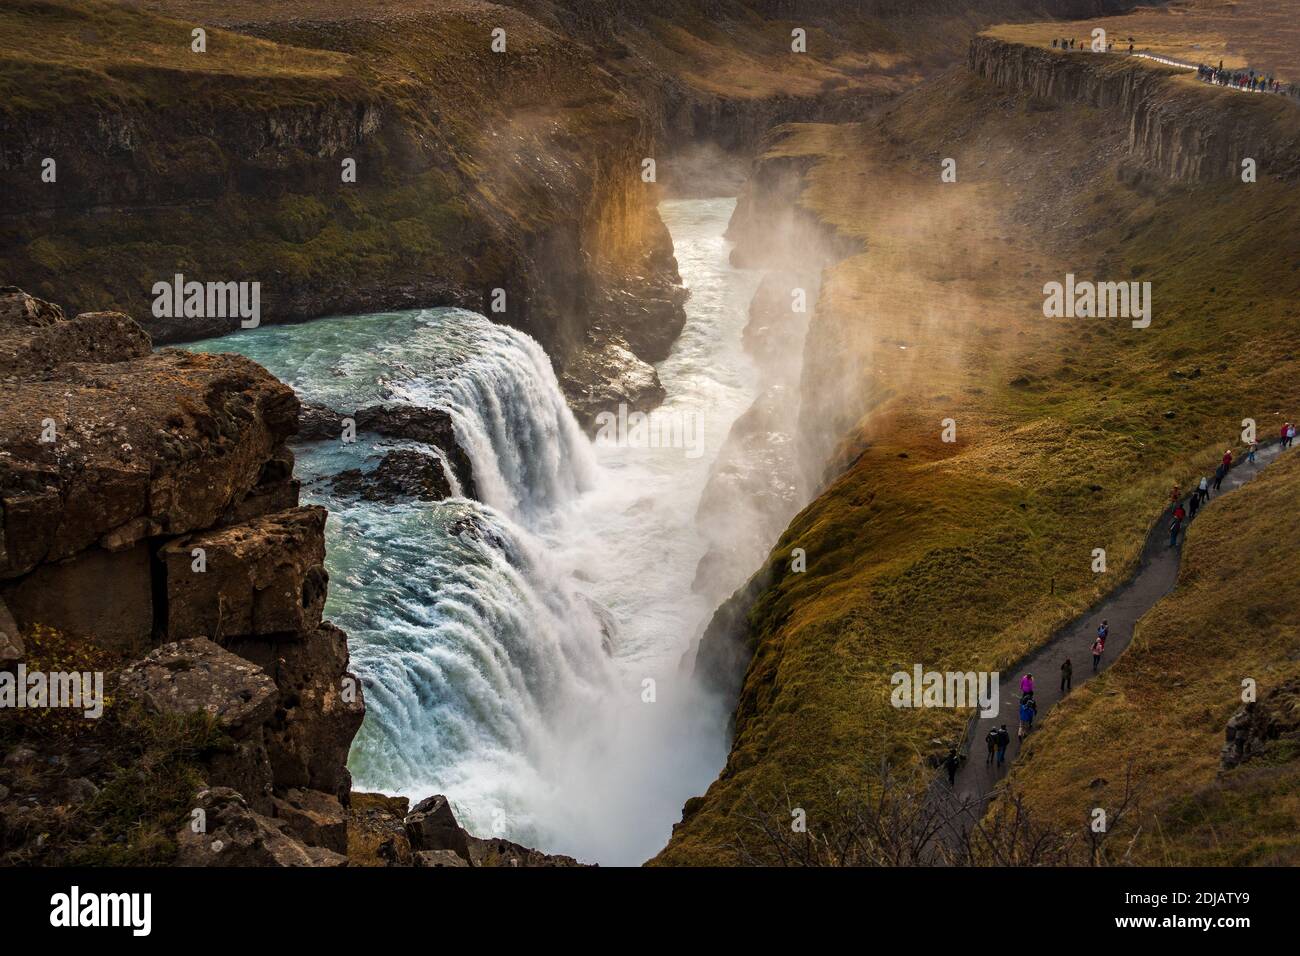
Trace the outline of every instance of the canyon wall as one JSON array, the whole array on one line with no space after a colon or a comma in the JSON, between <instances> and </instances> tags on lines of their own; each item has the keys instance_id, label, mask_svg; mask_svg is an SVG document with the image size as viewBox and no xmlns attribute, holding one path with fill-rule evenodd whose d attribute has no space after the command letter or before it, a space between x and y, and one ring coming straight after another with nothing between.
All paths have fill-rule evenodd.
<instances>
[{"instance_id":1,"label":"canyon wall","mask_svg":"<svg viewBox=\"0 0 1300 956\"><path fill-rule=\"evenodd\" d=\"M761 250L780 232L831 238L804 350L800 442L818 494L790 523L762 568L718 609L699 644L694 673L704 684L734 700L732 746L725 768L707 792L686 802L681 823L655 864L776 862L780 849L760 829L787 825L791 808L802 808L828 832L845 793L874 793L879 768L927 783L926 763L940 745L964 745L954 710L901 714L889 701L890 674L909 665L1008 668L1111 587L1074 557L1106 537L1112 572L1122 581L1173 483L1210 460L1205 441L1235 441L1243 407L1267 416L1288 416L1295 391L1266 342L1294 322L1294 166L1287 156L1297 111L1280 97L1234 93L1122 58L1021 49L982 36L972 45L970 66L905 94L860 125L795 125L766 141L734 220L737 260L762 264ZM1132 332L1127 322L1050 323L1042 317L1042 284L1067 272L1151 278L1161 302L1149 334ZM1243 184L1234 142L1258 152L1260 181ZM942 158L956 157L957 180L940 180ZM953 442L940 437L944 421L960 423ZM1202 385L1202 367L1225 377Z\"/></svg>"},{"instance_id":2,"label":"canyon wall","mask_svg":"<svg viewBox=\"0 0 1300 956\"><path fill-rule=\"evenodd\" d=\"M652 362L662 359L685 319L669 234L658 217L656 185L642 181L642 158L653 154L652 133L641 114L584 50L513 11L501 11L513 45L509 54L492 54L474 11L426 9L397 28L382 20L264 21L237 33L212 29L206 52L190 51L190 23L107 4L51 4L12 13L43 70L7 74L12 90L0 112L0 250L7 281L68 303L71 310L124 309L136 315L159 343L195 339L238 329L238 316L152 314L154 284L181 272L189 281L260 282L261 322L295 321L330 314L450 304L466 306L524 330L544 344L577 407L623 400L640 407L659 400ZM618 365L624 374L582 377L584 369Z\"/></svg>"},{"instance_id":3,"label":"canyon wall","mask_svg":"<svg viewBox=\"0 0 1300 956\"><path fill-rule=\"evenodd\" d=\"M1195 72L1113 54L1063 53L981 35L972 39L968 65L978 75L1011 92L1105 111L1128 129L1127 147L1134 159L1167 178L1180 181L1209 181L1240 176L1244 158L1254 158L1258 170L1272 176L1293 177L1300 169L1300 112L1292 101L1276 96L1246 96L1236 91L1195 83Z\"/></svg>"}]
</instances>

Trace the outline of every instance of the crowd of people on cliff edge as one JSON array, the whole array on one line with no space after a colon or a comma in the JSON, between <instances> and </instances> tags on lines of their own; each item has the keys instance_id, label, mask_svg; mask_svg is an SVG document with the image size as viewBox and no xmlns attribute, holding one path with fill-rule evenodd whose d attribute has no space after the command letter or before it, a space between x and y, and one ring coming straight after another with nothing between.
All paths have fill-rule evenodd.
<instances>
[{"instance_id":1,"label":"crowd of people on cliff edge","mask_svg":"<svg viewBox=\"0 0 1300 956\"><path fill-rule=\"evenodd\" d=\"M1201 64L1196 68L1198 79L1204 82L1241 91L1271 93L1300 99L1300 84L1282 82L1272 74L1251 68L1225 69L1221 60L1217 67ZM1090 49L1086 44L1081 46L1077 38L1052 38L1052 49L1079 50ZM1134 37L1127 37L1127 50L1130 55L1135 53ZM1114 52L1114 42L1108 40L1105 52ZM1146 53L1138 55L1154 56Z\"/></svg>"},{"instance_id":2,"label":"crowd of people on cliff edge","mask_svg":"<svg viewBox=\"0 0 1300 956\"><path fill-rule=\"evenodd\" d=\"M1271 74L1266 75L1253 69L1226 70L1220 61L1218 68L1201 64L1197 69L1199 79L1210 84L1229 87L1243 91L1280 94L1300 98L1300 84L1283 84Z\"/></svg>"}]
</instances>

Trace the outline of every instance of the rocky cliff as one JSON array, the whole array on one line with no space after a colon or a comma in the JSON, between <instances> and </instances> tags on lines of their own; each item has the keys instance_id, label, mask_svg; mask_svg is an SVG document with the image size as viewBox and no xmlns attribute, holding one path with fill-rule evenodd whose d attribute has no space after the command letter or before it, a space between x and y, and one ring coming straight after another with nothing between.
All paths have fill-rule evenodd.
<instances>
[{"instance_id":1,"label":"rocky cliff","mask_svg":"<svg viewBox=\"0 0 1300 956\"><path fill-rule=\"evenodd\" d=\"M1116 54L1066 53L982 35L973 38L969 51L969 67L978 75L1014 93L1102 110L1128 130L1127 147L1133 158L1163 176L1180 181L1209 181L1241 177L1243 159L1254 159L1258 170L1272 176L1293 178L1300 170L1300 110L1281 96L1245 96L1227 89L1196 84L1194 72Z\"/></svg>"},{"instance_id":2,"label":"rocky cliff","mask_svg":"<svg viewBox=\"0 0 1300 956\"><path fill-rule=\"evenodd\" d=\"M301 506L289 440L299 429L299 403L291 388L240 356L153 349L146 331L122 313L84 313L69 319L59 307L8 286L0 289L0 681L6 716L0 727L0 861L162 863L189 865L330 865L392 863L423 865L552 865L572 863L499 840L480 841L459 829L445 807L435 829L378 797L353 810L347 756L364 714L362 685L349 670L348 635L322 618L327 592L324 508ZM47 697L60 674L97 675L103 694L66 710ZM407 848L384 857L368 852L363 835L378 828ZM355 860L349 857L350 830L359 832Z\"/></svg>"},{"instance_id":3,"label":"rocky cliff","mask_svg":"<svg viewBox=\"0 0 1300 956\"><path fill-rule=\"evenodd\" d=\"M192 50L193 23L107 3L51 3L4 12L4 104L0 109L0 251L11 281L82 310L120 308L136 315L159 343L223 334L239 326L239 317L210 307L169 316L156 309L155 282L258 282L261 322L293 321L334 313L459 304L521 328L544 344L576 405L627 401L640 408L659 400L652 363L663 357L684 321L681 290L668 234L656 212L657 185L642 179L642 159L654 155L651 132L639 110L583 50L515 11L484 4L418 5L399 21L381 11L358 21L327 5L318 20L268 16L220 30L204 15L208 47ZM504 53L489 49L497 24L510 39ZM592 366L623 369L623 375L582 376ZM164 13L189 16L187 4L164 4ZM22 68L34 55L42 69Z\"/></svg>"}]
</instances>

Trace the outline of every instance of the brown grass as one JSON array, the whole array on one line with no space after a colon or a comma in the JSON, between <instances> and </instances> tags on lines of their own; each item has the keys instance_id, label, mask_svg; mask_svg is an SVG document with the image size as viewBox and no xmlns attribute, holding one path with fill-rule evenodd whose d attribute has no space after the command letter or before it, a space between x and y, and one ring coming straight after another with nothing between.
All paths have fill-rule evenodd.
<instances>
[{"instance_id":1,"label":"brown grass","mask_svg":"<svg viewBox=\"0 0 1300 956\"><path fill-rule=\"evenodd\" d=\"M802 201L823 220L866 241L869 250L828 270L810 333L817 376L811 420L837 423L836 408L867 410L840 447L849 469L796 518L769 560L776 582L761 593L749 616L755 652L737 711L735 745L727 766L655 862L726 863L743 808L786 789L811 820L881 759L913 769L964 731L966 714L943 710L896 710L888 704L890 673L919 663L938 670L1002 670L1125 579L1173 481L1186 484L1235 439L1246 414L1270 432L1281 416L1295 418L1297 355L1277 343L1295 323L1300 204L1288 183L1260 183L1258 188L1124 186L1118 175L1125 132L1109 114L1016 99L957 73L893 105L880 123L859 127L798 127L776 150L818 156ZM1115 280L1152 279L1156 305L1152 328L1135 331L1125 319L1046 320L1041 313L1043 283L1069 272ZM956 445L940 443L940 422L949 416L959 423ZM956 157L959 183L941 184L939 162ZM808 551L808 573L788 572L793 547ZM1089 570L1094 546L1108 550L1108 573Z\"/></svg>"}]
</instances>

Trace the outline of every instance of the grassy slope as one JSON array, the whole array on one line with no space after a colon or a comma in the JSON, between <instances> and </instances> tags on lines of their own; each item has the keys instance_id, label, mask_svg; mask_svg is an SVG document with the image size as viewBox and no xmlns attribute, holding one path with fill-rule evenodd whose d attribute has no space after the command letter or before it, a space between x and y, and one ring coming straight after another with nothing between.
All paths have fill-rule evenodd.
<instances>
[{"instance_id":1,"label":"grassy slope","mask_svg":"<svg viewBox=\"0 0 1300 956\"><path fill-rule=\"evenodd\" d=\"M1300 548L1289 526L1300 489L1300 453L1288 452L1250 485L1217 504L1189 528L1177 589L1141 620L1131 647L1107 672L1066 699L1035 735L1009 778L1039 819L1061 827L1080 827L1094 807L1115 807L1131 765L1139 807L1112 836L1112 845L1132 846L1130 860L1147 865L1295 865L1300 862L1300 761L1293 752L1246 763L1219 778L1219 755L1228 718L1241 707L1241 680L1253 677L1263 699L1271 689L1300 673Z\"/></svg>"},{"instance_id":2,"label":"grassy slope","mask_svg":"<svg viewBox=\"0 0 1300 956\"><path fill-rule=\"evenodd\" d=\"M143 314L153 280L176 270L268 279L268 291L399 283L431 276L450 287L500 275L507 262L491 239L498 228L517 238L571 213L557 204L546 177L568 175L558 158L627 134L636 124L634 108L584 52L513 10L496 11L510 30L512 53L500 57L487 50L489 26L481 2L432 7L420 19L305 22L283 27L284 43L209 27L207 54L189 51L192 22L94 0L79 4L55 0L13 5L0 12L0 84L5 120L18 126L56 129L88 105L143 128L132 162L142 167L118 178L138 183L145 200L131 208L0 220L0 248L5 248L6 279L78 309L116 307ZM286 111L339 111L345 125L350 110L368 103L390 124L358 153L359 183L341 188L338 157L255 151L269 116ZM104 175L99 156L74 157L67 142L60 151L60 180L74 189ZM240 166L240 191L207 188L230 176ZM221 129L215 140L192 129L210 121Z\"/></svg>"},{"instance_id":3,"label":"grassy slope","mask_svg":"<svg viewBox=\"0 0 1300 956\"><path fill-rule=\"evenodd\" d=\"M1295 350L1278 343L1295 326L1300 205L1292 185L1274 182L1189 189L1123 186L1118 174L1124 121L1093 111L1022 100L956 73L897 103L877 127L797 128L783 147L819 155L802 202L838 229L866 238L870 249L828 271L812 334L845 359L845 389L875 408L844 444L849 469L797 517L774 552L775 583L761 594L749 616L756 651L738 707L736 744L721 778L696 802L657 863L733 862L729 846L746 827L737 815L783 791L817 823L816 809L838 788L856 786L881 758L906 767L964 730L965 714L889 707L890 673L919 663L938 669L1003 669L1125 578L1172 482L1188 483L1235 441L1243 416L1255 416L1264 432L1299 406ZM1155 316L1151 328L1137 331L1122 319L1043 319L1041 287L1067 272L1115 280L1140 277L1154 282ZM939 184L939 160L958 159L959 183ZM1109 571L1097 576L1089 570L1093 547L1107 548ZM787 571L794 546L808 550L806 574ZM939 442L940 419L958 422L958 443Z\"/></svg>"}]
</instances>

